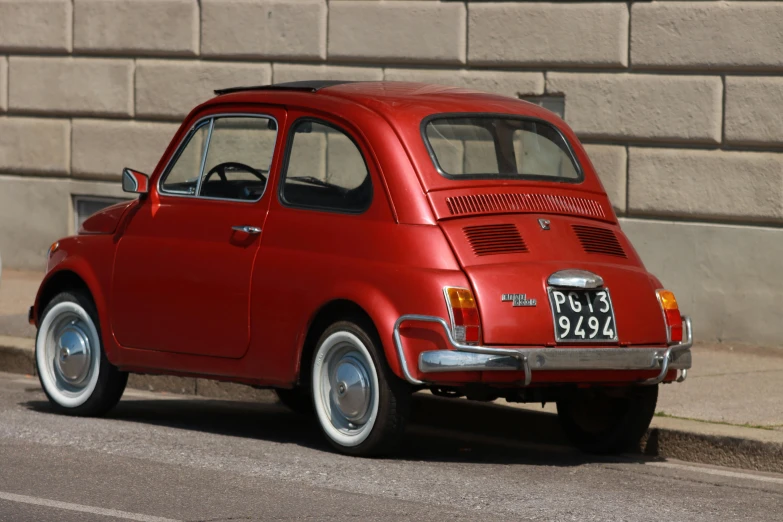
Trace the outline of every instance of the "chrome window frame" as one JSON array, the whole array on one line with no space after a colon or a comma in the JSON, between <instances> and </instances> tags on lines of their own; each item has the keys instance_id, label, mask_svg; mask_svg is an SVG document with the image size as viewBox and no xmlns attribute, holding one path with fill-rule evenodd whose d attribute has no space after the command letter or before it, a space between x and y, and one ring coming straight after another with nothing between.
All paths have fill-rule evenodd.
<instances>
[{"instance_id":1,"label":"chrome window frame","mask_svg":"<svg viewBox=\"0 0 783 522\"><path fill-rule=\"evenodd\" d=\"M573 145L564 134L562 130L552 123L540 118L509 113L473 112L457 112L455 113L436 113L423 118L420 124L420 136L435 169L441 176L447 179L457 181L465 180L504 181L527 181L578 184L585 182L584 170L576 156ZM426 133L427 126L435 120L454 118L496 118L511 119L543 124L551 128L561 137L566 148L566 152L576 170L577 178L559 178L554 176L540 175L523 175L519 174L515 177L498 177L500 174L451 174L443 170Z\"/></svg>"},{"instance_id":2,"label":"chrome window frame","mask_svg":"<svg viewBox=\"0 0 783 522\"><path fill-rule=\"evenodd\" d=\"M159 177L156 186L158 193L178 197L196 197L198 193L198 188L199 180L196 181L196 191L192 194L176 191L168 190L162 187L169 174L197 131L206 125L210 125L209 118L204 118L197 121L188 131L179 143L176 150L167 163L162 173ZM205 155L206 154L202 153L202 159L200 163L203 163ZM201 166L198 175L200 180L201 172ZM204 149L206 151L206 143Z\"/></svg>"},{"instance_id":3,"label":"chrome window frame","mask_svg":"<svg viewBox=\"0 0 783 522\"><path fill-rule=\"evenodd\" d=\"M173 197L219 201L237 202L247 204L255 204L264 198L271 181L272 167L275 157L275 150L281 135L279 121L272 114L256 113L219 113L202 117L195 122L178 144L176 149L168 161L157 181L156 188L159 195ZM222 118L230 118L237 117L263 118L275 122L276 132L267 180L261 195L255 200L210 197L200 195L206 161L215 120ZM207 122L210 126L201 161L199 176L195 194L187 194L168 191L162 188L162 185L179 156L189 142L195 132Z\"/></svg>"}]
</instances>

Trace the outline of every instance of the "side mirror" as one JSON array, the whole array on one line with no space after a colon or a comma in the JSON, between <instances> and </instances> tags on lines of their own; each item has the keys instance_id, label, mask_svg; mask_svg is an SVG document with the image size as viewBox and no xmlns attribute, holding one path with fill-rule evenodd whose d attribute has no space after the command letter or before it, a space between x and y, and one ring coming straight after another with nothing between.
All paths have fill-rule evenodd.
<instances>
[{"instance_id":1,"label":"side mirror","mask_svg":"<svg viewBox=\"0 0 783 522\"><path fill-rule=\"evenodd\" d=\"M149 189L149 176L143 173L128 168L124 168L122 174L122 187L124 192L142 194L148 193Z\"/></svg>"}]
</instances>

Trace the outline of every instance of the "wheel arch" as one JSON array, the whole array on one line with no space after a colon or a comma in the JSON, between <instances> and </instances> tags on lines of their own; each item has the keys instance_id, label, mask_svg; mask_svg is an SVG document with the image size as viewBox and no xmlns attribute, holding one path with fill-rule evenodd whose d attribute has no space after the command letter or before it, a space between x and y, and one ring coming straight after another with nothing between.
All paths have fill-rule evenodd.
<instances>
[{"instance_id":1,"label":"wheel arch","mask_svg":"<svg viewBox=\"0 0 783 522\"><path fill-rule=\"evenodd\" d=\"M335 297L323 303L311 316L301 334L296 356L295 383L299 383L308 378L311 360L317 341L325 329L336 321L348 319L357 319L370 329L367 333L379 340L388 365L397 376L402 376L400 366L392 341L392 327L399 314L385 295L377 289L364 284L358 284L340 293L341 297Z\"/></svg>"},{"instance_id":2,"label":"wheel arch","mask_svg":"<svg viewBox=\"0 0 783 522\"><path fill-rule=\"evenodd\" d=\"M309 377L311 362L318 340L326 329L332 324L341 320L357 320L364 326L373 330L367 334L373 335L380 339L376 325L369 313L361 306L351 299L341 298L336 298L324 304L314 313L309 322L303 340L300 344L297 357L296 383L305 382Z\"/></svg>"},{"instance_id":3,"label":"wheel arch","mask_svg":"<svg viewBox=\"0 0 783 522\"><path fill-rule=\"evenodd\" d=\"M53 273L43 281L39 290L36 300L36 307L34 316L36 327L40 324L41 314L51 300L58 294L64 291L72 289L82 291L86 293L94 300L92 293L88 285L80 275L69 269L63 269Z\"/></svg>"},{"instance_id":4,"label":"wheel arch","mask_svg":"<svg viewBox=\"0 0 783 522\"><path fill-rule=\"evenodd\" d=\"M103 343L107 358L111 361L115 359L116 348L111 332L111 328L106 315L107 306L106 299L96 276L85 262L79 263L75 258L66 263L62 263L54 269L47 273L39 288L35 301L32 318L36 327L40 325L41 315L48 303L58 294L64 291L73 290L84 292L93 302L98 313L98 318Z\"/></svg>"}]
</instances>

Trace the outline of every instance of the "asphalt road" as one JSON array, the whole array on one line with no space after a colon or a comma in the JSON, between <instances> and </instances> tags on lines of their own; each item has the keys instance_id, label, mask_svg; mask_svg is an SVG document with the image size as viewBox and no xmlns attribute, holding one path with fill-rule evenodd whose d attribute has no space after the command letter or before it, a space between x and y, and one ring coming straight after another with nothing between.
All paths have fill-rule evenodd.
<instances>
[{"instance_id":1,"label":"asphalt road","mask_svg":"<svg viewBox=\"0 0 783 522\"><path fill-rule=\"evenodd\" d=\"M393 459L371 460L337 456L322 439L314 420L292 414L277 404L236 403L130 391L108 419L72 418L51 413L36 380L18 375L0 374L0 521L187 520L582 520L780 520L783 515L783 476L651 460L631 456L615 459L592 459L563 446L550 416L526 411L424 397L415 402L415 422L405 440L401 454Z\"/></svg>"}]
</instances>

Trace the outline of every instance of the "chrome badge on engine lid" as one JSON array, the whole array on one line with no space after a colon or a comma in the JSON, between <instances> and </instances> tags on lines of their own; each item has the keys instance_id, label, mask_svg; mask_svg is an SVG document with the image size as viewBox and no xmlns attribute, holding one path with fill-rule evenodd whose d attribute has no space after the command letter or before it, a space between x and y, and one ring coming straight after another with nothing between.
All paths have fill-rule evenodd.
<instances>
[{"instance_id":1,"label":"chrome badge on engine lid","mask_svg":"<svg viewBox=\"0 0 783 522\"><path fill-rule=\"evenodd\" d=\"M528 299L525 294L501 294L501 302L512 302L512 307L534 307L538 304L536 299Z\"/></svg>"}]
</instances>

